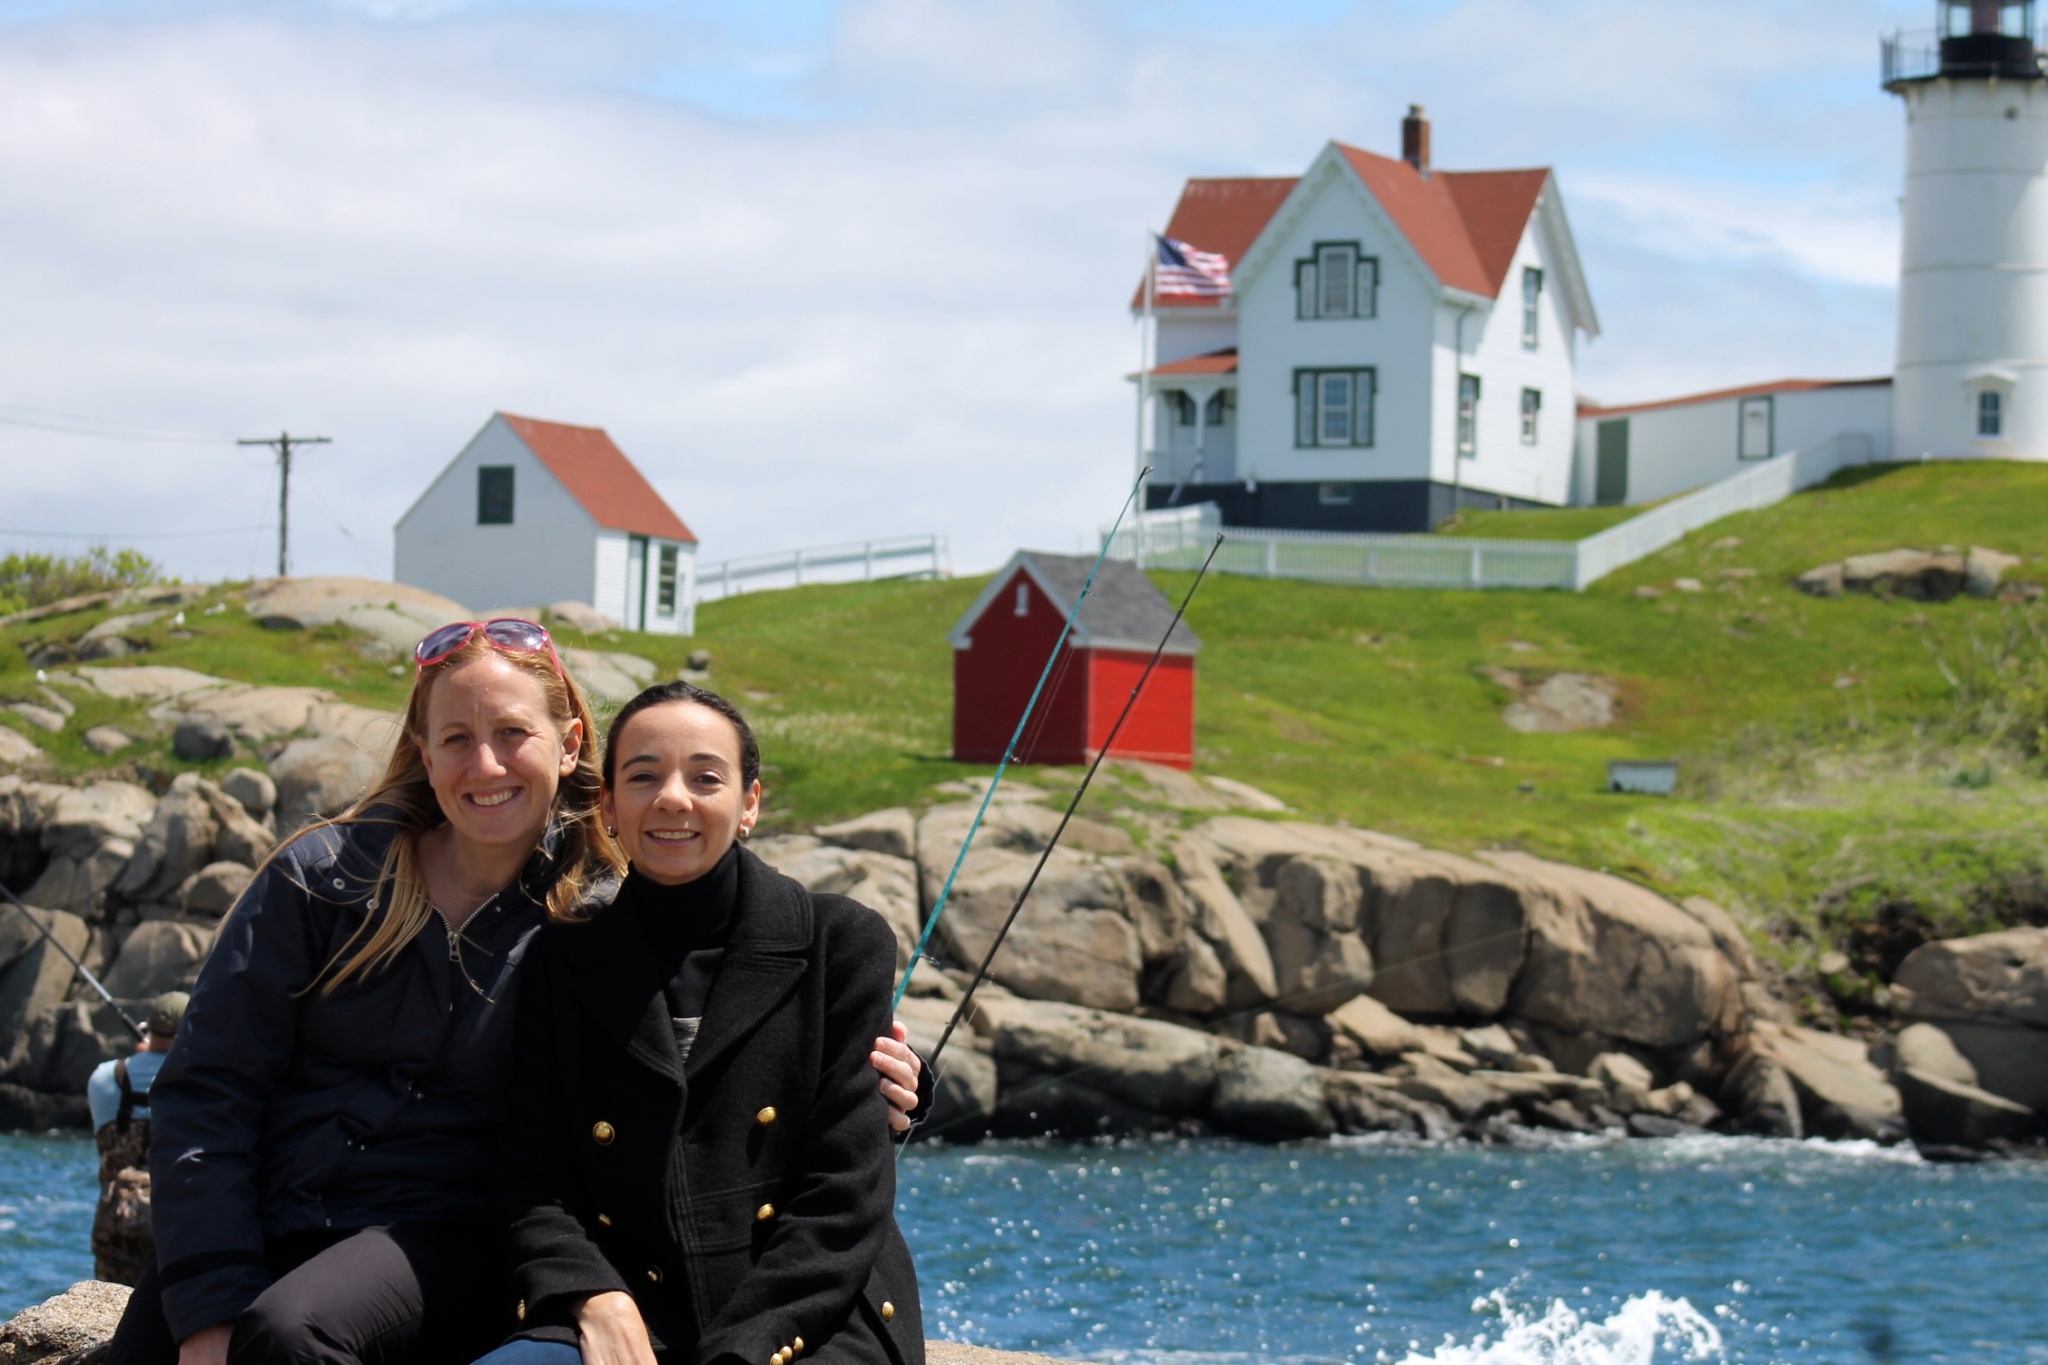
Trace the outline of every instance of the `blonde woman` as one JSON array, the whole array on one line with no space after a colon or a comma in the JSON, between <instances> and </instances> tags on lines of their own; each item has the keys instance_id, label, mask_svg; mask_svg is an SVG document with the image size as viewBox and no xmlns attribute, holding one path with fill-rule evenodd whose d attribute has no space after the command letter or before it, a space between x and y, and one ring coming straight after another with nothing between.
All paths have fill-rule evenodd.
<instances>
[{"instance_id":1,"label":"blonde woman","mask_svg":"<svg viewBox=\"0 0 2048 1365\"><path fill-rule=\"evenodd\" d=\"M504 1288L488 1249L499 1235L481 1213L495 1127L506 1101L518 976L528 946L545 921L574 919L580 901L623 866L600 822L594 719L543 628L527 620L450 624L421 641L401 734L385 774L351 812L288 841L272 856L223 925L169 1058L152 1087L155 1258L137 1286L109 1352L110 1365L467 1360L503 1333ZM883 1089L904 1110L903 1070L889 1069Z\"/></svg>"}]
</instances>

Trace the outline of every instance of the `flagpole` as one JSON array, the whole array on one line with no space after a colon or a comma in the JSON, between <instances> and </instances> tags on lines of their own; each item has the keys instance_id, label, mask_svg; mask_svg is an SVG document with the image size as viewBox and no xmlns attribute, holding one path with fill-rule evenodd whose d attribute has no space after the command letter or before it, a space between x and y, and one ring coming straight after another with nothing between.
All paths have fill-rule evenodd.
<instances>
[{"instance_id":1,"label":"flagpole","mask_svg":"<svg viewBox=\"0 0 2048 1365\"><path fill-rule=\"evenodd\" d=\"M1158 235L1147 229L1146 238L1147 248L1142 287L1139 382L1139 396L1136 425L1136 447L1134 464L1142 477L1147 461L1145 438L1150 396L1150 374L1156 353L1155 284L1158 255ZM1134 525L1135 561L1141 568L1144 561L1146 516L1149 500L1149 489L1141 482Z\"/></svg>"}]
</instances>

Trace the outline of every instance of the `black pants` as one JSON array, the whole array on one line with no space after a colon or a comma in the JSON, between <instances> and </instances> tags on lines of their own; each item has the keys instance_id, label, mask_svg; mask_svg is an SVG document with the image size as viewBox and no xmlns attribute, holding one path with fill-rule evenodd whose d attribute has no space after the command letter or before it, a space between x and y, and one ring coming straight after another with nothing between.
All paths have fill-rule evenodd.
<instances>
[{"instance_id":1,"label":"black pants","mask_svg":"<svg viewBox=\"0 0 2048 1365\"><path fill-rule=\"evenodd\" d=\"M504 1304L506 1289L490 1251L496 1240L469 1226L443 1223L388 1226L280 1239L267 1248L274 1283L234 1323L228 1365L464 1365L491 1350L513 1327ZM175 1365L179 1348L162 1313L157 1266L153 1259L137 1284L112 1341L105 1365Z\"/></svg>"}]
</instances>

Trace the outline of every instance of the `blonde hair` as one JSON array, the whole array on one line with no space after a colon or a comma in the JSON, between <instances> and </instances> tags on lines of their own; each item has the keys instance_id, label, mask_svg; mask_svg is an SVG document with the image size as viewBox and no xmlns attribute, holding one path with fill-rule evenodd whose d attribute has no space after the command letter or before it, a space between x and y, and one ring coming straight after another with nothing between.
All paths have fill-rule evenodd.
<instances>
[{"instance_id":1,"label":"blonde hair","mask_svg":"<svg viewBox=\"0 0 2048 1365\"><path fill-rule=\"evenodd\" d=\"M287 841L288 845L316 829L355 824L395 824L401 827L385 856L376 885L376 900L384 910L366 917L322 969L313 984L329 995L350 980L372 976L393 964L435 913L419 863L418 837L446 823L446 816L431 786L421 751L431 689L438 677L472 660L493 655L541 682L551 717L565 732L571 722L581 723L582 742L573 771L560 780L550 812L550 828L561 837L553 857L558 871L544 898L549 919L562 923L579 918L577 906L586 888L603 874L622 875L626 861L614 840L603 830L600 810L601 782L594 716L578 686L546 653L499 652L479 633L442 661L418 671L385 773L352 808L331 820L313 823Z\"/></svg>"}]
</instances>

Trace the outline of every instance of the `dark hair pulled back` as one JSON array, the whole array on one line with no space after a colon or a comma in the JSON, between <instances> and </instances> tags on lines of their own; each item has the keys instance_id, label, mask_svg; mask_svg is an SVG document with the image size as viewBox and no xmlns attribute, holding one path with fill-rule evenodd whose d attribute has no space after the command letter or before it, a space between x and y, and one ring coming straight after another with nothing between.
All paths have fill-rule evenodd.
<instances>
[{"instance_id":1,"label":"dark hair pulled back","mask_svg":"<svg viewBox=\"0 0 2048 1365\"><path fill-rule=\"evenodd\" d=\"M751 727L739 709L721 694L678 680L654 685L643 690L626 703L612 719L607 730L602 763L602 780L606 789L613 786L618 745L628 721L636 715L653 707L677 703L693 703L704 706L721 715L731 723L739 739L742 785L749 788L759 779L761 763L759 746Z\"/></svg>"}]
</instances>

